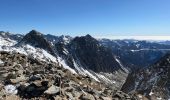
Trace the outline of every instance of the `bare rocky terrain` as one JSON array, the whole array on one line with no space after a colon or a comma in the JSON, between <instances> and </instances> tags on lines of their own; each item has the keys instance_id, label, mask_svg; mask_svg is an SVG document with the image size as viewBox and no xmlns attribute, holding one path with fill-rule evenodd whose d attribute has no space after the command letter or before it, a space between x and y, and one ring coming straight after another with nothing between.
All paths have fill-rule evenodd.
<instances>
[{"instance_id":1,"label":"bare rocky terrain","mask_svg":"<svg viewBox=\"0 0 170 100\"><path fill-rule=\"evenodd\" d=\"M135 100L135 97L131 96L120 91L113 90L106 87L104 84L100 83L89 77L76 74L72 74L69 70L65 69L57 63L41 61L25 55L17 53L1 52L0 53L0 61L1 59L0 68L0 81L1 79L0 88L0 98L3 100L5 99L10 100L10 98L15 98L16 100L21 99L36 99L44 100L48 99L53 100L129 100L133 99Z\"/></svg>"}]
</instances>

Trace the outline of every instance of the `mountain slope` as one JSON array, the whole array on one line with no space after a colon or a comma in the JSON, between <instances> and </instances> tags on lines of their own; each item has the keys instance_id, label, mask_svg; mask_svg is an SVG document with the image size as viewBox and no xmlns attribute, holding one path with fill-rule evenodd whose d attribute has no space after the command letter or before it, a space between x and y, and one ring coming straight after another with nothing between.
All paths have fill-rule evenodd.
<instances>
[{"instance_id":1,"label":"mountain slope","mask_svg":"<svg viewBox=\"0 0 170 100\"><path fill-rule=\"evenodd\" d=\"M78 37L74 38L70 45L72 46L70 47L73 54L72 55L80 61L81 65L96 72L101 72L99 71L108 72L113 72L115 70L119 69L120 66L118 62L115 60L114 55L111 51L111 50L100 45L97 40L93 38L89 35L84 36L86 37Z\"/></svg>"},{"instance_id":2,"label":"mountain slope","mask_svg":"<svg viewBox=\"0 0 170 100\"><path fill-rule=\"evenodd\" d=\"M167 54L163 57L157 62L151 66L147 68L139 70L139 71L130 75L129 76L126 82L122 88L123 91L128 92L132 92L136 91L141 94L145 94L147 96L151 99L153 100L163 98L160 100L168 100L170 97L170 64L170 54Z\"/></svg>"},{"instance_id":3,"label":"mountain slope","mask_svg":"<svg viewBox=\"0 0 170 100\"><path fill-rule=\"evenodd\" d=\"M128 73L127 69L122 66L122 65L118 58L112 53L110 49L107 48L100 45L98 41L89 35L85 35L87 36L77 37L73 38L69 43L61 42L56 43L55 46L58 53L60 57L62 57L70 67L74 69L80 74L87 75L94 78L95 80L100 81L104 83L110 85L108 86L113 87L120 88L124 82Z\"/></svg>"}]
</instances>

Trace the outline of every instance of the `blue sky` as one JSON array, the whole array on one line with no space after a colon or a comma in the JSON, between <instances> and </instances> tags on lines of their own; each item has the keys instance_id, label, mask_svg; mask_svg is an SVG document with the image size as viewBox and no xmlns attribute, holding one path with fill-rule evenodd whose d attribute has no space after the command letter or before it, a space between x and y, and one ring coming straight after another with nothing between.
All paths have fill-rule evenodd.
<instances>
[{"instance_id":1,"label":"blue sky","mask_svg":"<svg viewBox=\"0 0 170 100\"><path fill-rule=\"evenodd\" d=\"M119 35L123 36L128 35L170 35L170 0L0 0L0 30L12 32L17 33L28 33L30 30L35 29L41 32L46 34L50 34L61 35L61 34L74 36L81 35L90 34L94 36L104 36Z\"/></svg>"}]
</instances>

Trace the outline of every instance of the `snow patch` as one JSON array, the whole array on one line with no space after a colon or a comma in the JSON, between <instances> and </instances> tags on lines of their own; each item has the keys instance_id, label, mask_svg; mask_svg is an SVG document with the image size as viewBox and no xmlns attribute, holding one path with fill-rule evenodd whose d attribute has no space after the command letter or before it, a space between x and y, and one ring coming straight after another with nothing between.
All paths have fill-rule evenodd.
<instances>
[{"instance_id":1,"label":"snow patch","mask_svg":"<svg viewBox=\"0 0 170 100\"><path fill-rule=\"evenodd\" d=\"M133 49L129 51L133 52L146 51L151 51L149 50L154 51L170 51L170 49L151 49L145 48L147 49L141 49L133 50Z\"/></svg>"},{"instance_id":2,"label":"snow patch","mask_svg":"<svg viewBox=\"0 0 170 100\"><path fill-rule=\"evenodd\" d=\"M122 64L119 60L119 58L118 60L116 56L115 59L119 64L122 69L127 73L129 73L129 72Z\"/></svg>"},{"instance_id":3,"label":"snow patch","mask_svg":"<svg viewBox=\"0 0 170 100\"><path fill-rule=\"evenodd\" d=\"M0 51L15 52L16 52L27 55L28 56L32 56L30 57L36 58L42 61L45 61L50 62L51 61L57 63L57 59L46 51L42 49L33 47L33 46L26 44L28 45L26 45L19 47L15 47L5 46L1 47L0 45Z\"/></svg>"},{"instance_id":4,"label":"snow patch","mask_svg":"<svg viewBox=\"0 0 170 100\"><path fill-rule=\"evenodd\" d=\"M71 71L72 73L77 74L75 70L71 68L66 64L65 60L64 60L60 57L57 58L59 63L60 63L60 67L62 64L63 67Z\"/></svg>"},{"instance_id":5,"label":"snow patch","mask_svg":"<svg viewBox=\"0 0 170 100\"><path fill-rule=\"evenodd\" d=\"M152 91L149 93L150 96L154 94Z\"/></svg>"},{"instance_id":6,"label":"snow patch","mask_svg":"<svg viewBox=\"0 0 170 100\"><path fill-rule=\"evenodd\" d=\"M103 75L101 74L96 73L96 74L98 77L106 82L114 84L117 82L114 81L109 79Z\"/></svg>"},{"instance_id":7,"label":"snow patch","mask_svg":"<svg viewBox=\"0 0 170 100\"><path fill-rule=\"evenodd\" d=\"M157 100L164 100L160 97L157 97Z\"/></svg>"},{"instance_id":8,"label":"snow patch","mask_svg":"<svg viewBox=\"0 0 170 100\"><path fill-rule=\"evenodd\" d=\"M4 38L0 36L0 46L12 46L16 44L17 42L8 38Z\"/></svg>"},{"instance_id":9,"label":"snow patch","mask_svg":"<svg viewBox=\"0 0 170 100\"><path fill-rule=\"evenodd\" d=\"M4 63L0 58L0 64L3 64Z\"/></svg>"},{"instance_id":10,"label":"snow patch","mask_svg":"<svg viewBox=\"0 0 170 100\"><path fill-rule=\"evenodd\" d=\"M91 73L87 70L79 66L78 65L73 58L73 63L75 68L78 72L78 73L83 75L87 75L97 81L100 82L97 77L96 77Z\"/></svg>"},{"instance_id":11,"label":"snow patch","mask_svg":"<svg viewBox=\"0 0 170 100\"><path fill-rule=\"evenodd\" d=\"M12 85L6 85L4 88L6 93L10 95L14 95L17 94L18 90L17 91L16 86Z\"/></svg>"},{"instance_id":12,"label":"snow patch","mask_svg":"<svg viewBox=\"0 0 170 100\"><path fill-rule=\"evenodd\" d=\"M63 48L63 52L67 55L69 53L67 49L65 48Z\"/></svg>"},{"instance_id":13,"label":"snow patch","mask_svg":"<svg viewBox=\"0 0 170 100\"><path fill-rule=\"evenodd\" d=\"M43 54L53 62L56 62L57 61L56 57L53 56L46 51L44 50L42 50Z\"/></svg>"},{"instance_id":14,"label":"snow patch","mask_svg":"<svg viewBox=\"0 0 170 100\"><path fill-rule=\"evenodd\" d=\"M84 69L83 70L85 74L90 76L92 78L99 82L98 78L97 78L92 74L88 71Z\"/></svg>"}]
</instances>

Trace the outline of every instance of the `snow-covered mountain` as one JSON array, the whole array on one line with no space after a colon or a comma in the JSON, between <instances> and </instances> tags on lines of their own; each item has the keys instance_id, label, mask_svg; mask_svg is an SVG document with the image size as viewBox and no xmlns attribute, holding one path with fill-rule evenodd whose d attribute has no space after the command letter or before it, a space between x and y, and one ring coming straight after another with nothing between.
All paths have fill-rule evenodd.
<instances>
[{"instance_id":1,"label":"snow-covered mountain","mask_svg":"<svg viewBox=\"0 0 170 100\"><path fill-rule=\"evenodd\" d=\"M0 47L1 51L19 52L20 53L31 56L34 58L37 58L44 61L50 61L57 62L65 68L70 70L72 73L86 75L93 78L94 79L99 82L103 82L103 83L108 85L109 86L115 86L112 88L120 89L124 82L128 74L128 70L124 67L120 60L107 48L100 45L98 41L90 36L90 35L80 37L72 38L68 36L63 36L59 37L50 35L44 35L41 33L34 30L32 30L27 34L18 42L7 37L1 37L3 41L7 41L6 39L10 40L11 45L5 44L4 44Z\"/></svg>"}]
</instances>

